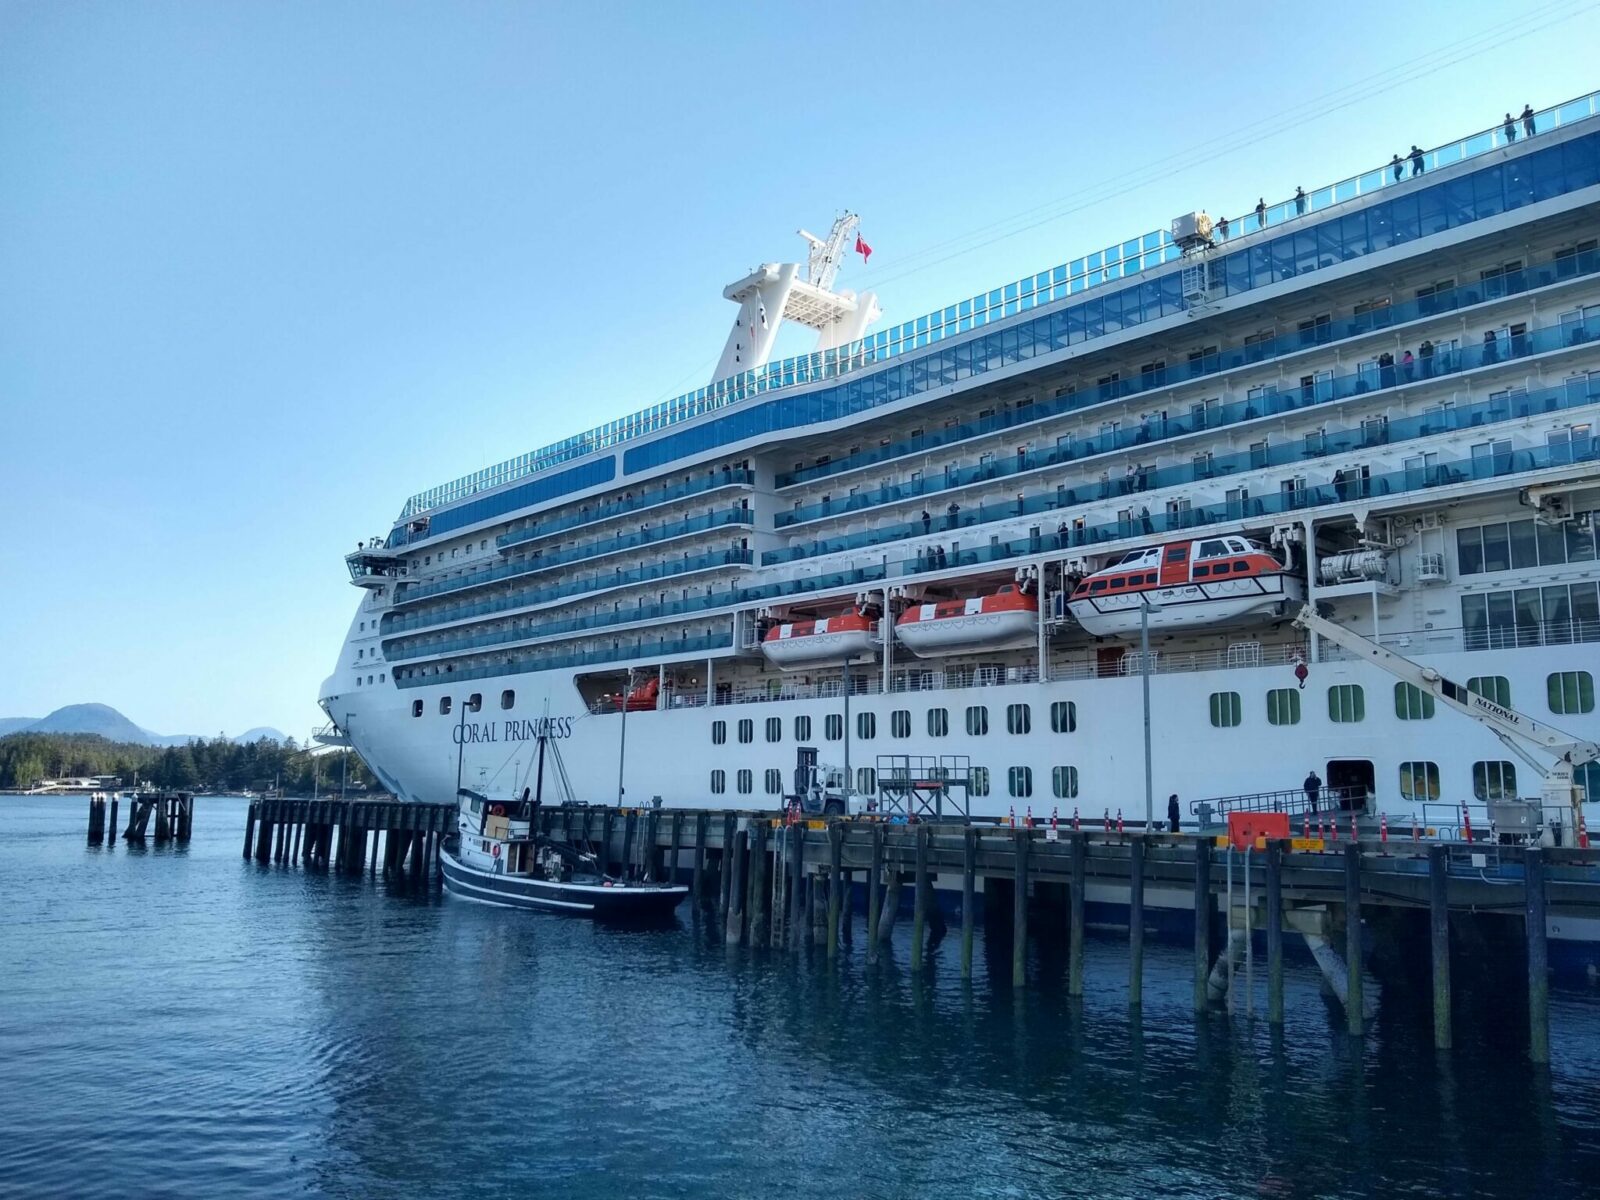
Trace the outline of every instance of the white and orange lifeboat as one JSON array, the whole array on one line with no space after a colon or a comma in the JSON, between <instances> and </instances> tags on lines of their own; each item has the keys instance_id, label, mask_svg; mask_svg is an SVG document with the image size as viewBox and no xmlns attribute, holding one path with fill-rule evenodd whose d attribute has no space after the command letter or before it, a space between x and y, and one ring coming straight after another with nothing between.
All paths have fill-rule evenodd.
<instances>
[{"instance_id":1,"label":"white and orange lifeboat","mask_svg":"<svg viewBox=\"0 0 1600 1200\"><path fill-rule=\"evenodd\" d=\"M782 670L794 670L850 661L875 652L878 646L877 621L854 612L828 618L776 625L768 630L762 641L762 651L767 660Z\"/></svg>"},{"instance_id":2,"label":"white and orange lifeboat","mask_svg":"<svg viewBox=\"0 0 1600 1200\"><path fill-rule=\"evenodd\" d=\"M1036 596L1013 584L1007 584L994 593L979 597L915 605L905 610L899 617L895 627L896 636L912 652L923 657L934 657L978 650L1002 650L1035 644L1038 634L1038 604Z\"/></svg>"},{"instance_id":3,"label":"white and orange lifeboat","mask_svg":"<svg viewBox=\"0 0 1600 1200\"><path fill-rule=\"evenodd\" d=\"M1304 582L1260 543L1234 534L1139 549L1079 581L1068 602L1069 612L1086 631L1098 637L1139 633L1141 601L1153 606L1147 620L1151 629L1198 627L1283 611L1286 602L1298 607L1304 597Z\"/></svg>"}]
</instances>

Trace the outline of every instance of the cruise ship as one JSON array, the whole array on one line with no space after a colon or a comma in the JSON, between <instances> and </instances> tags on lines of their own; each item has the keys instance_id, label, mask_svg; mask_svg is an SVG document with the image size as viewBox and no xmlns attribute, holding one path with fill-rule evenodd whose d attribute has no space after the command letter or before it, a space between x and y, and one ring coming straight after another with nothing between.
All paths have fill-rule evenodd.
<instances>
[{"instance_id":1,"label":"cruise ship","mask_svg":"<svg viewBox=\"0 0 1600 1200\"><path fill-rule=\"evenodd\" d=\"M1540 792L1536 768L1483 727L1293 624L1302 604L1511 708L1593 741L1600 487L1600 92L1224 219L1177 195L1171 224L883 329L876 297L839 287L860 233L847 213L791 263L767 263L726 288L733 325L709 385L410 497L387 532L364 540L345 561L361 596L320 706L388 788L401 798L448 800L460 786L510 796L535 783L541 745L559 747L561 793L585 802L775 808L792 788L797 749L810 746L865 798L931 762L975 815L1145 816L1145 683L1155 804L1295 792L1312 772L1333 795L1405 823L1459 824L1463 808ZM814 352L773 358L779 330L796 324L816 333ZM1599 798L1592 763L1578 777Z\"/></svg>"}]
</instances>

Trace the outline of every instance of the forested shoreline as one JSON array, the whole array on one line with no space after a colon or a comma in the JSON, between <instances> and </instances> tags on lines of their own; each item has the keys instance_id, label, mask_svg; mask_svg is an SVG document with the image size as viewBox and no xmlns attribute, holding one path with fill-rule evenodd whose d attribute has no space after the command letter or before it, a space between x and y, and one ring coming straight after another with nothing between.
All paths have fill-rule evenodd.
<instances>
[{"instance_id":1,"label":"forested shoreline","mask_svg":"<svg viewBox=\"0 0 1600 1200\"><path fill-rule=\"evenodd\" d=\"M344 765L338 752L315 754L291 738L282 743L267 738L240 744L224 738L193 740L181 746L159 747L108 740L98 734L20 733L0 737L0 789L25 790L41 779L116 774L126 788L138 784L170 789L228 791L260 791L277 785L287 794L305 794L338 786ZM373 786L373 778L357 753L349 753L347 784Z\"/></svg>"}]
</instances>

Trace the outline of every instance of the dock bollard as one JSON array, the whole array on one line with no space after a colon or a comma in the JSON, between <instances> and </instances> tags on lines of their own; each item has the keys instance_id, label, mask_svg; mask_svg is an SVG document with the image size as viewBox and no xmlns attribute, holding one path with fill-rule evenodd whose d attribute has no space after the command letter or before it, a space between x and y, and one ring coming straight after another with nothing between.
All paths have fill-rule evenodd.
<instances>
[{"instance_id":1,"label":"dock bollard","mask_svg":"<svg viewBox=\"0 0 1600 1200\"><path fill-rule=\"evenodd\" d=\"M1072 828L1075 833L1079 831L1080 825L1079 809L1075 805L1072 818Z\"/></svg>"},{"instance_id":2,"label":"dock bollard","mask_svg":"<svg viewBox=\"0 0 1600 1200\"><path fill-rule=\"evenodd\" d=\"M1464 840L1470 843L1473 839L1470 818L1470 811L1464 803L1462 807L1463 813L1463 822Z\"/></svg>"}]
</instances>

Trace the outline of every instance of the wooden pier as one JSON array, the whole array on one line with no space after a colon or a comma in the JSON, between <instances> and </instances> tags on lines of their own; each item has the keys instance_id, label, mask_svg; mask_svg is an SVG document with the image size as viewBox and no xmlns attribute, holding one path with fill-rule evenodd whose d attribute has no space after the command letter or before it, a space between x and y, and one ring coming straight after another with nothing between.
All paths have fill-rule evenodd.
<instances>
[{"instance_id":1,"label":"wooden pier","mask_svg":"<svg viewBox=\"0 0 1600 1200\"><path fill-rule=\"evenodd\" d=\"M1012 984L1026 986L1029 937L1048 929L1068 941L1068 994L1081 997L1087 988L1082 948L1089 905L1111 903L1127 913L1129 1005L1142 1005L1143 942L1159 895L1166 922L1193 922L1193 1007L1233 1002L1232 976L1257 941L1265 941L1266 1020L1282 1023L1284 933L1304 934L1345 1006L1349 1031L1360 1036L1366 1026L1363 931L1381 914L1410 913L1427 931L1421 943L1431 947L1435 1043L1451 1047L1451 922L1490 913L1519 917L1527 952L1529 1052L1540 1063L1549 1057L1547 910L1600 918L1600 851L1472 842L1282 839L1238 849L1219 836L838 819L789 824L767 812L574 806L541 809L537 832L592 852L609 874L689 883L696 913L712 902L728 943L778 948L824 947L829 958L847 952L853 895L865 885L867 961L875 961L910 899L912 969L926 969L930 940L944 935L944 907L959 911L959 971L970 977L980 902L992 936L1010 936ZM416 871L431 879L441 837L455 828L455 805L321 801L256 801L250 809L243 853L261 862L326 864L343 871L377 870L380 835L385 871Z\"/></svg>"}]
</instances>

